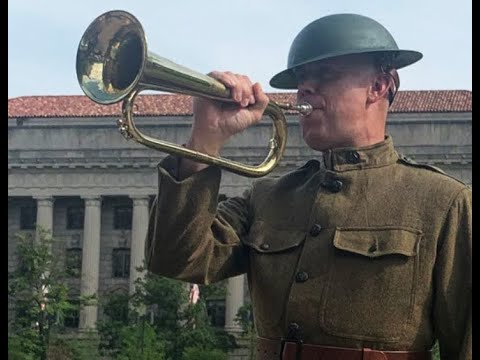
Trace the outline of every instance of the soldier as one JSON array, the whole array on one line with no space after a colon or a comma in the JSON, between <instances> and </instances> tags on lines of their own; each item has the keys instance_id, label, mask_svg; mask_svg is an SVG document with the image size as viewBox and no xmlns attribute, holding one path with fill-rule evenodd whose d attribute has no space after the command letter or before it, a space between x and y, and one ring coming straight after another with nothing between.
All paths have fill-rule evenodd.
<instances>
[{"instance_id":1,"label":"soldier","mask_svg":"<svg viewBox=\"0 0 480 360\"><path fill-rule=\"evenodd\" d=\"M165 276L196 283L211 283L243 273L247 273L258 337L258 359L309 360L375 359L408 360L431 359L431 347L438 339L442 359L471 359L471 239L472 211L471 188L433 167L414 163L398 154L386 129L387 112L400 84L397 70L421 59L420 52L399 49L391 34L375 20L355 14L338 14L323 17L307 25L295 38L288 57L288 68L271 78L271 86L282 89L297 89L298 100L313 104L313 113L299 117L305 143L319 154L296 170L277 179L261 178L243 195L217 204L221 169L169 155L159 166L159 189L149 226L146 253L149 271ZM253 84L248 77L228 72L211 72L213 76L231 89L236 106L229 107L207 99L194 99L194 123L187 147L216 157L229 137L258 122L269 101L258 83Z\"/></svg>"}]
</instances>

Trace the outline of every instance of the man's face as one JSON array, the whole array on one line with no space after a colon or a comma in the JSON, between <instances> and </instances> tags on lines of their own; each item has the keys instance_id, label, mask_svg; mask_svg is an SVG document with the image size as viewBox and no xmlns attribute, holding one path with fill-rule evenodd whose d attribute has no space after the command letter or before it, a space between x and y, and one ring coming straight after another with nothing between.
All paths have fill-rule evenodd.
<instances>
[{"instance_id":1,"label":"man's face","mask_svg":"<svg viewBox=\"0 0 480 360\"><path fill-rule=\"evenodd\" d=\"M364 134L367 127L366 110L368 90L374 76L374 68L370 59L360 55L345 56L304 65L295 70L298 81L298 89L297 96L298 102L306 101L312 105L314 110L310 115L301 117L300 122L305 142L313 149L321 151L334 148L354 146L356 137L360 134Z\"/></svg>"}]
</instances>

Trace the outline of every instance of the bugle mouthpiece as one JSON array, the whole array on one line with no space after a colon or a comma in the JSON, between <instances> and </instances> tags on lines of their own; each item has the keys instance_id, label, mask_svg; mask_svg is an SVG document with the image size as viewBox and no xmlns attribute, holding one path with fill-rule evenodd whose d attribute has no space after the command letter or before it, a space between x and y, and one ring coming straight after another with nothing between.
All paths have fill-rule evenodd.
<instances>
[{"instance_id":1,"label":"bugle mouthpiece","mask_svg":"<svg viewBox=\"0 0 480 360\"><path fill-rule=\"evenodd\" d=\"M289 104L291 103L283 104L278 104L278 106L284 110L296 111L305 116L309 115L313 110L313 106L306 102L302 102L304 103L296 104Z\"/></svg>"}]
</instances>

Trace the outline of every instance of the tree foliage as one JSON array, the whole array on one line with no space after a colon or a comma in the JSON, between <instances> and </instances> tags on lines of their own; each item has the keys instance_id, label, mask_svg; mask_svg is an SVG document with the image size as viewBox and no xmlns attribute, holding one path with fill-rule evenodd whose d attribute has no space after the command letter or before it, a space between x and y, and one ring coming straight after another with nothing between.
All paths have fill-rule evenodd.
<instances>
[{"instance_id":1,"label":"tree foliage","mask_svg":"<svg viewBox=\"0 0 480 360\"><path fill-rule=\"evenodd\" d=\"M198 360L203 356L210 359L223 359L223 355L237 346L234 337L223 330L214 327L210 324L206 310L205 295L218 293L218 286L206 287L202 285L202 294L196 304L188 304L188 289L186 283L147 273L145 277L137 280L135 293L130 297L125 294L111 294L105 298L106 318L98 326L103 351L116 359L125 359L126 354L130 351L138 350L136 359L150 359L147 354L156 354L156 359L175 360L190 360L195 352Z\"/></svg>"},{"instance_id":2,"label":"tree foliage","mask_svg":"<svg viewBox=\"0 0 480 360\"><path fill-rule=\"evenodd\" d=\"M212 326L207 314L206 299L225 297L225 287L221 284L200 286L201 296L196 304L189 304L189 291L187 283L155 275L147 272L143 278L137 280L135 293L131 296L125 293L115 293L78 299L78 305L72 305L62 258L52 251L53 239L49 232L39 229L37 237L20 233L16 235L18 265L14 271L9 273L8 290L9 300L14 308L15 315L9 325L8 348L8 358L12 360L65 360L108 359L123 360L131 359L140 360L183 360L200 359L226 360L228 352L237 347L235 338L220 328ZM97 325L96 341L92 341L92 334L83 338L65 337L63 320L68 312L93 302L98 303L103 311L103 318Z\"/></svg>"},{"instance_id":3,"label":"tree foliage","mask_svg":"<svg viewBox=\"0 0 480 360\"><path fill-rule=\"evenodd\" d=\"M16 269L8 276L8 292L9 300L13 303L15 311L14 321L9 322L9 349L12 348L12 358L27 359L32 356L36 359L46 360L48 346L51 336L58 326L65 313L70 310L72 306L68 300L68 289L65 283L64 273L58 259L52 252L53 241L49 231L39 228L37 237L21 233L16 234L17 249L16 254L18 261Z\"/></svg>"}]
</instances>

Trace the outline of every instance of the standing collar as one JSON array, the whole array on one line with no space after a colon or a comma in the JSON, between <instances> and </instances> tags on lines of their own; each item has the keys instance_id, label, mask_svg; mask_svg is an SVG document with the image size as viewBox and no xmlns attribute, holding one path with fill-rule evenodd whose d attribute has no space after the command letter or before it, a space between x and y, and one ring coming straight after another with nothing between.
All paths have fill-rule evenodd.
<instances>
[{"instance_id":1,"label":"standing collar","mask_svg":"<svg viewBox=\"0 0 480 360\"><path fill-rule=\"evenodd\" d=\"M323 152L323 161L326 169L336 171L345 171L358 169L362 169L386 166L395 163L398 158L398 154L394 148L391 136L386 135L385 140L379 143L361 147L350 147L327 150Z\"/></svg>"}]
</instances>

